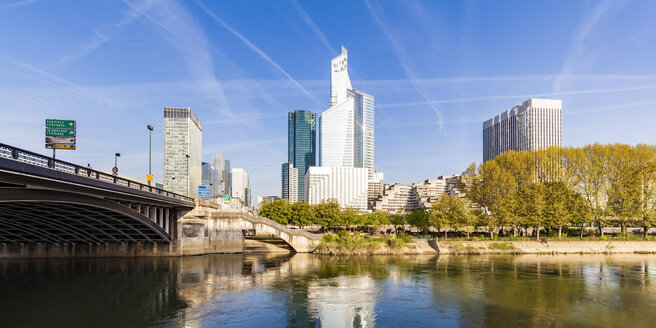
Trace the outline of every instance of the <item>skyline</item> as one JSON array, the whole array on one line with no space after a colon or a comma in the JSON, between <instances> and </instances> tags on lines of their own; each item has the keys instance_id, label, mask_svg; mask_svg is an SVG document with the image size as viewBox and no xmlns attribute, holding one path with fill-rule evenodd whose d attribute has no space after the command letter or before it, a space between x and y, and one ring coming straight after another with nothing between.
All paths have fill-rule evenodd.
<instances>
[{"instance_id":1,"label":"skyline","mask_svg":"<svg viewBox=\"0 0 656 328\"><path fill-rule=\"evenodd\" d=\"M326 62L339 53L342 44L349 49L352 84L376 97L376 169L385 173L386 181L408 183L461 172L472 162L481 162L483 121L532 97L563 99L563 146L577 146L594 142L654 143L656 118L649 111L656 103L652 95L656 85L656 68L651 58L656 47L656 26L648 19L656 4L636 2L542 3L508 2L494 5L483 3L422 3L409 1L402 4L379 3L371 1L348 3L334 7L320 3L276 2L258 3L259 9L251 11L248 3L212 3L164 1L89 3L38 1L14 1L0 4L0 72L1 114L6 125L0 134L5 143L48 155L43 146L43 121L47 118L75 119L78 123L78 150L57 152L60 159L109 171L113 165L113 152L120 152L119 173L143 179L147 171L148 124L153 124L153 172L157 182L162 182L163 122L161 116L162 107L191 107L203 124L203 162L220 152L250 173L253 196L280 193L280 164L286 160L287 112L306 109L317 114L328 108L330 77ZM50 13L61 14L70 22L64 26ZM334 24L337 15L343 15L344 24ZM64 15L72 9L85 15Z\"/></svg>"}]
</instances>

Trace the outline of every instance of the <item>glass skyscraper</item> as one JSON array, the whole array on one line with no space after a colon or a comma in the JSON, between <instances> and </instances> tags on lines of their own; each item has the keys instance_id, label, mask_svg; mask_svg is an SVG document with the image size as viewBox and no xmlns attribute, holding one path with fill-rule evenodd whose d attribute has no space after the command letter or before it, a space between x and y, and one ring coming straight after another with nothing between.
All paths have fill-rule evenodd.
<instances>
[{"instance_id":1,"label":"glass skyscraper","mask_svg":"<svg viewBox=\"0 0 656 328\"><path fill-rule=\"evenodd\" d=\"M292 164L298 173L297 179L297 201L306 201L305 194L305 174L310 166L315 166L316 162L316 114L309 111L297 110L288 114L288 164ZM283 184L282 188L283 198L290 199L289 190L288 186L285 186L285 174L290 172L285 172L285 166L283 166Z\"/></svg>"},{"instance_id":2,"label":"glass skyscraper","mask_svg":"<svg viewBox=\"0 0 656 328\"><path fill-rule=\"evenodd\" d=\"M202 151L202 126L200 121L190 108L186 108L164 107L164 178L163 185L166 190L195 198L197 195L197 186L201 185L202 181L202 169L201 165Z\"/></svg>"}]
</instances>

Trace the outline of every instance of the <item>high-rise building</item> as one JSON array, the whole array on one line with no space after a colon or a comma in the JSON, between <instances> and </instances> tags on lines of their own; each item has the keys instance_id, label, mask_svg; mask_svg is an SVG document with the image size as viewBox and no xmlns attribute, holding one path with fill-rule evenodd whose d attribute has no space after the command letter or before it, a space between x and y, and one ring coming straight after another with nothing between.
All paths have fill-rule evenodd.
<instances>
[{"instance_id":1,"label":"high-rise building","mask_svg":"<svg viewBox=\"0 0 656 328\"><path fill-rule=\"evenodd\" d=\"M374 97L368 94L355 90L349 90L348 95L354 99L354 135L355 139L354 144L354 166L359 167L368 168L368 178L373 180L375 171L374 166Z\"/></svg>"},{"instance_id":2,"label":"high-rise building","mask_svg":"<svg viewBox=\"0 0 656 328\"><path fill-rule=\"evenodd\" d=\"M348 73L348 62L347 49L342 46L342 53L331 60L331 95L330 106L332 107L344 101L347 97L347 90L352 89L350 79Z\"/></svg>"},{"instance_id":3,"label":"high-rise building","mask_svg":"<svg viewBox=\"0 0 656 328\"><path fill-rule=\"evenodd\" d=\"M487 161L506 151L512 150L517 151L527 151L562 145L562 101L558 100L530 98L526 101L488 120L483 123L483 160Z\"/></svg>"},{"instance_id":4,"label":"high-rise building","mask_svg":"<svg viewBox=\"0 0 656 328\"><path fill-rule=\"evenodd\" d=\"M164 189L191 197L197 197L197 186L201 185L202 171L201 163L202 153L202 124L190 108L186 108L164 107Z\"/></svg>"},{"instance_id":5,"label":"high-rise building","mask_svg":"<svg viewBox=\"0 0 656 328\"><path fill-rule=\"evenodd\" d=\"M295 168L293 164L289 163L283 163L282 166L282 198L289 200L290 204L299 201L299 187L298 180L300 176L299 170ZM304 190L305 186L304 185L300 187ZM305 175L302 180L305 181Z\"/></svg>"},{"instance_id":6,"label":"high-rise building","mask_svg":"<svg viewBox=\"0 0 656 328\"><path fill-rule=\"evenodd\" d=\"M214 168L214 172L215 178L213 183L214 191L214 196L218 197L227 196L231 196L231 184L230 180L231 172L231 165L229 159L228 161L223 154L219 153L213 157L212 162Z\"/></svg>"},{"instance_id":7,"label":"high-rise building","mask_svg":"<svg viewBox=\"0 0 656 328\"><path fill-rule=\"evenodd\" d=\"M379 197L383 195L384 181L384 174L381 172L375 172L373 178L368 179L368 208L372 210L375 205L375 202Z\"/></svg>"},{"instance_id":8,"label":"high-rise building","mask_svg":"<svg viewBox=\"0 0 656 328\"><path fill-rule=\"evenodd\" d=\"M353 89L348 75L347 50L342 46L342 53L331 61L331 107L319 115L318 121L319 159L319 165L326 171L314 170L314 179L313 183L306 183L306 192L312 192L316 203L318 195L329 196L340 195L340 206L345 207L355 207L363 209L367 208L367 180L375 180L374 159L374 97L363 92ZM359 170L345 170L348 168L358 169L362 168L366 173L364 185L364 201L359 200L361 184ZM329 173L330 178L318 178ZM330 188L323 191L316 190L316 188ZM334 168L340 170L330 171Z\"/></svg>"},{"instance_id":9,"label":"high-rise building","mask_svg":"<svg viewBox=\"0 0 656 328\"><path fill-rule=\"evenodd\" d=\"M367 208L368 173L366 168L342 167L310 167L306 175L306 180L307 202L312 205L317 204L324 200L336 199L342 208L354 208L365 211Z\"/></svg>"},{"instance_id":10,"label":"high-rise building","mask_svg":"<svg viewBox=\"0 0 656 328\"><path fill-rule=\"evenodd\" d=\"M441 176L436 179L426 179L423 184L419 183L414 183L411 185L397 183L385 185L382 194L370 205L371 209L385 211L392 214L401 210L409 212L418 209L429 209L432 203L436 202L439 196L444 193L451 195L463 196L458 184L459 176L455 175L452 176Z\"/></svg>"},{"instance_id":11,"label":"high-rise building","mask_svg":"<svg viewBox=\"0 0 656 328\"><path fill-rule=\"evenodd\" d=\"M215 169L212 163L206 162L202 162L201 185L208 187L208 188L210 192L210 197L213 197L215 194L214 189L216 177L215 179Z\"/></svg>"},{"instance_id":12,"label":"high-rise building","mask_svg":"<svg viewBox=\"0 0 656 328\"><path fill-rule=\"evenodd\" d=\"M296 201L306 201L305 197L304 184L305 174L310 166L316 166L316 114L306 111L297 110L288 114L288 159L287 163L297 171L297 176L294 180L298 183L294 189L297 190ZM285 190L288 186L286 181L286 176L290 172L285 170L287 167L283 163L283 198L288 199L293 202Z\"/></svg>"},{"instance_id":13,"label":"high-rise building","mask_svg":"<svg viewBox=\"0 0 656 328\"><path fill-rule=\"evenodd\" d=\"M237 198L241 201L244 206L251 206L251 198L250 200L251 193L249 181L249 176L243 168L232 168L231 171L232 189L232 193L231 197L234 199Z\"/></svg>"}]
</instances>

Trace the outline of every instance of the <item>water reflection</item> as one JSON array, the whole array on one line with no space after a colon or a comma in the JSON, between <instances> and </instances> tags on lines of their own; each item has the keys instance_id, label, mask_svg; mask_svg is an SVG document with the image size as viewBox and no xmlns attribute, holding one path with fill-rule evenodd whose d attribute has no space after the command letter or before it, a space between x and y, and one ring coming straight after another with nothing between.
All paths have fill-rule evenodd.
<instances>
[{"instance_id":1,"label":"water reflection","mask_svg":"<svg viewBox=\"0 0 656 328\"><path fill-rule=\"evenodd\" d=\"M478 327L539 326L649 326L656 320L655 255L474 256L429 256L341 258L298 254L294 255L220 255L158 259L94 259L0 260L0 315L4 326L40 327L45 326L174 326L183 327L228 326L368 327L373 326L454 326Z\"/></svg>"}]
</instances>

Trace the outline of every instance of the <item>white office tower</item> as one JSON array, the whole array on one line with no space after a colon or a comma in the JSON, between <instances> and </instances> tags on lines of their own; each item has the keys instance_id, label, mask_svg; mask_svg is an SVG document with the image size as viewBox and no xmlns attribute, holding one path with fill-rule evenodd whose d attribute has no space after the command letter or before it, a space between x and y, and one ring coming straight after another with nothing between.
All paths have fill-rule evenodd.
<instances>
[{"instance_id":1,"label":"white office tower","mask_svg":"<svg viewBox=\"0 0 656 328\"><path fill-rule=\"evenodd\" d=\"M250 206L250 194L249 175L245 172L243 168L232 168L231 172L232 188L232 199L239 198L244 206Z\"/></svg>"},{"instance_id":2,"label":"white office tower","mask_svg":"<svg viewBox=\"0 0 656 328\"><path fill-rule=\"evenodd\" d=\"M290 163L285 163L282 165L283 177L283 187L282 193L283 199L287 199L290 203L294 203L298 201L298 190L299 186L298 177L298 169L294 167L294 165Z\"/></svg>"},{"instance_id":3,"label":"white office tower","mask_svg":"<svg viewBox=\"0 0 656 328\"><path fill-rule=\"evenodd\" d=\"M491 159L508 150L521 151L528 151L545 148L552 146L562 146L562 100L556 100L531 98L521 104L488 120L483 123L483 156L484 162Z\"/></svg>"},{"instance_id":4,"label":"white office tower","mask_svg":"<svg viewBox=\"0 0 656 328\"><path fill-rule=\"evenodd\" d=\"M184 108L164 107L164 189L191 197L197 197L197 187L201 184L202 172L201 162L202 154L202 127L201 123L190 108Z\"/></svg>"},{"instance_id":5,"label":"white office tower","mask_svg":"<svg viewBox=\"0 0 656 328\"><path fill-rule=\"evenodd\" d=\"M328 109L319 116L319 166L335 166L354 167L355 153L355 138L354 131L355 127L354 120L354 98L348 98L339 104Z\"/></svg>"},{"instance_id":6,"label":"white office tower","mask_svg":"<svg viewBox=\"0 0 656 328\"><path fill-rule=\"evenodd\" d=\"M230 180L231 166L230 162L222 153L217 153L212 160L212 164L214 168L214 173L215 179L213 187L214 187L214 195L219 196L231 196L231 184Z\"/></svg>"},{"instance_id":7,"label":"white office tower","mask_svg":"<svg viewBox=\"0 0 656 328\"><path fill-rule=\"evenodd\" d=\"M352 89L347 70L347 62L346 49L342 47L342 54L333 59L331 63L331 107L319 115L318 123L319 161L319 166L332 166L363 167L368 169L368 178L374 178L374 97L361 91Z\"/></svg>"},{"instance_id":8,"label":"white office tower","mask_svg":"<svg viewBox=\"0 0 656 328\"><path fill-rule=\"evenodd\" d=\"M331 61L331 107L319 115L318 123L319 163L320 168L315 167L311 168L307 175L311 182L306 179L306 199L309 203L314 204L333 198L338 200L342 208L353 207L366 210L367 206L367 181L374 178L374 97L352 88L348 73L347 50L342 46L342 53ZM364 181L361 173L364 172Z\"/></svg>"},{"instance_id":9,"label":"white office tower","mask_svg":"<svg viewBox=\"0 0 656 328\"><path fill-rule=\"evenodd\" d=\"M367 168L341 167L323 167L310 167L306 175L306 199L309 204L314 205L318 204L325 200L329 200L334 199L339 203L341 208L355 208L363 211L367 209L368 187Z\"/></svg>"},{"instance_id":10,"label":"white office tower","mask_svg":"<svg viewBox=\"0 0 656 328\"><path fill-rule=\"evenodd\" d=\"M348 57L346 48L342 46L342 53L333 59L331 61L331 97L330 106L332 107L344 101L347 97L347 90L352 89L350 80L347 69L348 69L348 62L347 64Z\"/></svg>"}]
</instances>

